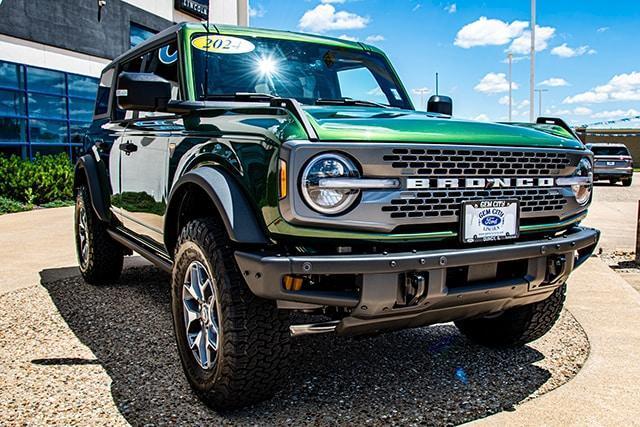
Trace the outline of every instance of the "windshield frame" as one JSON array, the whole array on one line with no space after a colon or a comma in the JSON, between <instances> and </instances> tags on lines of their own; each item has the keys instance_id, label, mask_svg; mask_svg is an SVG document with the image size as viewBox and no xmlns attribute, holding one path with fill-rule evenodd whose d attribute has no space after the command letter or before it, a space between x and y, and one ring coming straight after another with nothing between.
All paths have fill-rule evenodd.
<instances>
[{"instance_id":1,"label":"windshield frame","mask_svg":"<svg viewBox=\"0 0 640 427\"><path fill-rule=\"evenodd\" d=\"M384 100L385 108L389 108L415 111L412 100L394 68L385 54L377 49L373 48L367 49L367 46L359 43L357 46L350 47L338 44L329 43L332 39L326 39L327 43L314 41L300 40L294 38L280 37L274 35L270 36L263 34L253 36L249 34L238 34L221 32L192 31L185 35L184 39L186 71L185 75L188 81L187 85L189 88L189 98L195 101L203 101L202 95L197 87L199 79L198 75L199 71L196 67L195 62L195 53L198 49L192 45L192 41L197 38L203 36L216 36L216 35L240 38L245 40L252 41L257 39L267 41L285 41L293 43L306 43L324 47L333 51L342 51L351 54L361 54L367 56L371 56L378 64L382 66L387 75L385 76L398 93L398 105L385 105L390 100L385 96ZM344 104L345 107L354 106L351 104ZM316 105L306 103L302 105ZM375 78L373 71L371 76Z\"/></svg>"}]
</instances>

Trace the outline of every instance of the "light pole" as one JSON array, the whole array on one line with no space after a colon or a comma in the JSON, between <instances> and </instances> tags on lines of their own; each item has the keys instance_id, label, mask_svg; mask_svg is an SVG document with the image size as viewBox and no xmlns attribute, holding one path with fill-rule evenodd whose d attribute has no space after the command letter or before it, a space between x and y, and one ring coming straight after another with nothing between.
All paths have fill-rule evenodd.
<instances>
[{"instance_id":1,"label":"light pole","mask_svg":"<svg viewBox=\"0 0 640 427\"><path fill-rule=\"evenodd\" d=\"M539 98L539 109L538 116L541 116L542 114L542 94L543 92L547 92L550 90L546 89L535 89L536 92L538 92Z\"/></svg>"},{"instance_id":2,"label":"light pole","mask_svg":"<svg viewBox=\"0 0 640 427\"><path fill-rule=\"evenodd\" d=\"M508 94L509 92L508 98L509 96L508 103L508 121L512 121L512 84L513 86L512 77L512 61L513 55L510 51L508 54L508 59L509 71L508 75L509 79L509 89Z\"/></svg>"},{"instance_id":3,"label":"light pole","mask_svg":"<svg viewBox=\"0 0 640 427\"><path fill-rule=\"evenodd\" d=\"M534 122L534 106L535 64L535 38L536 16L536 0L531 0L531 41L530 64L530 122Z\"/></svg>"}]
</instances>

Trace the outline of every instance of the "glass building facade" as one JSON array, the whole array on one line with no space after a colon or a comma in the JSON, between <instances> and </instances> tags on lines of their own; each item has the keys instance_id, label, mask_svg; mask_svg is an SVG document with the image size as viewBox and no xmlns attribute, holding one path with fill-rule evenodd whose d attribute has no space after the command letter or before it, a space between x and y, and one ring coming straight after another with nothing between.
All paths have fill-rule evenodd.
<instances>
[{"instance_id":1,"label":"glass building facade","mask_svg":"<svg viewBox=\"0 0 640 427\"><path fill-rule=\"evenodd\" d=\"M0 61L0 153L15 154L24 158L31 158L38 154L52 154L64 152L73 157L82 145L82 135L92 119L98 82L95 78L4 61Z\"/></svg>"}]
</instances>

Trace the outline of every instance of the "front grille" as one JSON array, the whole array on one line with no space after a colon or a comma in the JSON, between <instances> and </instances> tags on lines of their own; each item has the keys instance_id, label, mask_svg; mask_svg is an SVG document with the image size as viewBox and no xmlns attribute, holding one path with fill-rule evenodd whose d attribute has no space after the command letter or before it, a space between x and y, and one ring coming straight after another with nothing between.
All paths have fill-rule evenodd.
<instances>
[{"instance_id":1,"label":"front grille","mask_svg":"<svg viewBox=\"0 0 640 427\"><path fill-rule=\"evenodd\" d=\"M462 201L501 199L516 199L520 201L520 209L523 216L529 213L541 213L545 216L552 216L563 209L567 202L566 198L561 194L559 190L554 188L544 189L526 188L528 189L499 189L477 190L438 190L427 192L415 192L411 197L397 198L392 199L388 205L382 206L382 212L388 213L391 218L405 218L450 217L453 221L459 217Z\"/></svg>"},{"instance_id":2,"label":"front grille","mask_svg":"<svg viewBox=\"0 0 640 427\"><path fill-rule=\"evenodd\" d=\"M391 165L394 169L414 169L416 175L459 176L490 176L494 177L513 176L550 176L557 175L570 164L570 159L566 153L560 152L531 151L517 150L509 151L505 150L418 148L394 148L383 155L384 162Z\"/></svg>"}]
</instances>

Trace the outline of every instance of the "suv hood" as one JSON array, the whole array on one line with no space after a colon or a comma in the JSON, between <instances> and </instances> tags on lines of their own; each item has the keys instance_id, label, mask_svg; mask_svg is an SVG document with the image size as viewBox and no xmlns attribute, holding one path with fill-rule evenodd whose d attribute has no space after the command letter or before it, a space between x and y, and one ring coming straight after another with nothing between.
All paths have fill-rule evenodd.
<instances>
[{"instance_id":1,"label":"suv hood","mask_svg":"<svg viewBox=\"0 0 640 427\"><path fill-rule=\"evenodd\" d=\"M575 139L564 135L569 135L566 131L547 126L536 128L532 124L527 127L515 125L458 120L424 112L384 108L368 108L335 106L303 106L321 141L411 142L464 144L544 147L584 149L584 145Z\"/></svg>"}]
</instances>

